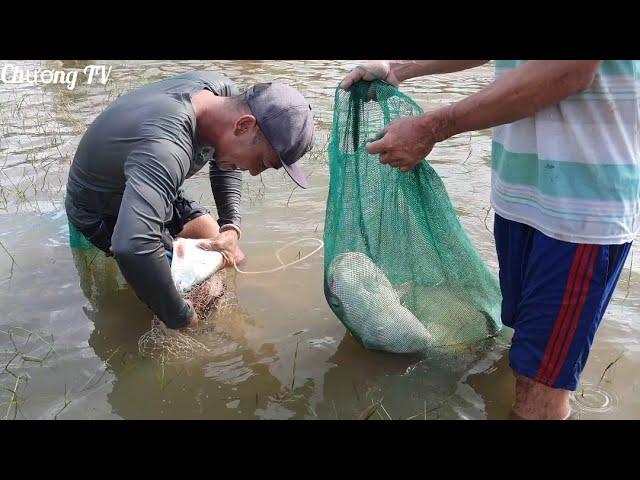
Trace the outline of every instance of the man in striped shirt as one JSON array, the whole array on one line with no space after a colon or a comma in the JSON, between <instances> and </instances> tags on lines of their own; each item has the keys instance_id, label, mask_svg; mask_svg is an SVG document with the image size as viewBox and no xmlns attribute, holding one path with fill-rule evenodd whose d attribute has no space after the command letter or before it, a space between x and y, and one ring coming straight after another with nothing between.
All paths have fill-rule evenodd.
<instances>
[{"instance_id":1,"label":"man in striped shirt","mask_svg":"<svg viewBox=\"0 0 640 480\"><path fill-rule=\"evenodd\" d=\"M570 417L569 393L576 389L598 327L615 288L633 240L640 228L640 61L593 61L495 61L496 80L473 96L418 117L399 118L385 129L383 138L367 145L368 152L380 155L380 162L408 171L430 153L434 144L460 133L493 127L491 204L496 212L494 230L502 295L502 322L514 329L509 361L516 377L516 396L512 418L537 419L562 419ZM481 65L488 61L378 61L354 69L340 85L347 90L357 80L383 79L395 85L412 77L458 71Z\"/></svg>"}]
</instances>

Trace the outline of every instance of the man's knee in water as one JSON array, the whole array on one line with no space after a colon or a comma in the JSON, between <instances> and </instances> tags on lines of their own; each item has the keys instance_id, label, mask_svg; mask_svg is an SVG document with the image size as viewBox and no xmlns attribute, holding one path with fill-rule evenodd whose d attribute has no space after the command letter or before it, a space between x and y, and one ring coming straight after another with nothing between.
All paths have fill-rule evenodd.
<instances>
[{"instance_id":1,"label":"man's knee in water","mask_svg":"<svg viewBox=\"0 0 640 480\"><path fill-rule=\"evenodd\" d=\"M211 214L207 213L199 216L187 222L177 236L184 238L200 239L215 238L219 233L219 228L218 224L214 219Z\"/></svg>"}]
</instances>

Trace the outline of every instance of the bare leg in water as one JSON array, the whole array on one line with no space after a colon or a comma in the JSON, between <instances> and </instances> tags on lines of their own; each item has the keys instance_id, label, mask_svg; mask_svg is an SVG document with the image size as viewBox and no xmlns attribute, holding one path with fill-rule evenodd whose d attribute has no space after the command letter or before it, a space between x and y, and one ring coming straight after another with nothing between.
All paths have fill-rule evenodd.
<instances>
[{"instance_id":1,"label":"bare leg in water","mask_svg":"<svg viewBox=\"0 0 640 480\"><path fill-rule=\"evenodd\" d=\"M516 399L512 410L510 419L521 420L563 420L568 418L571 411L569 403L570 391L568 390L553 388L537 382L521 375L516 375Z\"/></svg>"},{"instance_id":2,"label":"bare leg in water","mask_svg":"<svg viewBox=\"0 0 640 480\"><path fill-rule=\"evenodd\" d=\"M198 217L185 224L182 231L178 235L178 237L194 239L215 239L219 234L219 227L217 223L209 213ZM245 257L245 256L239 247L236 252L236 260L239 265L241 264Z\"/></svg>"},{"instance_id":3,"label":"bare leg in water","mask_svg":"<svg viewBox=\"0 0 640 480\"><path fill-rule=\"evenodd\" d=\"M204 214L186 223L181 231L178 235L178 237L195 239L214 238L218 236L219 232L219 227L217 223L210 214Z\"/></svg>"}]
</instances>

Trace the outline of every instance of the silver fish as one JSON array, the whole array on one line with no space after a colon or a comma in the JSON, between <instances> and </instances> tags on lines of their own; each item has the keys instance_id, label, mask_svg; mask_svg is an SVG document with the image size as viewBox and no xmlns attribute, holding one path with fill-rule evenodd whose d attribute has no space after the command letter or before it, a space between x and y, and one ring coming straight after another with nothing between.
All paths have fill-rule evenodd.
<instances>
[{"instance_id":1,"label":"silver fish","mask_svg":"<svg viewBox=\"0 0 640 480\"><path fill-rule=\"evenodd\" d=\"M181 294L187 292L195 286L198 285L216 273L223 266L223 259L222 254L216 251L203 250L196 245L202 240L179 238L174 242L173 254L171 266L171 273L176 287Z\"/></svg>"},{"instance_id":2,"label":"silver fish","mask_svg":"<svg viewBox=\"0 0 640 480\"><path fill-rule=\"evenodd\" d=\"M327 298L330 304L349 329L366 348L396 353L413 353L421 351L434 343L433 336L411 311L401 304L400 297L382 270L377 267L368 256L358 252L348 252L337 255L333 260L327 270Z\"/></svg>"}]
</instances>

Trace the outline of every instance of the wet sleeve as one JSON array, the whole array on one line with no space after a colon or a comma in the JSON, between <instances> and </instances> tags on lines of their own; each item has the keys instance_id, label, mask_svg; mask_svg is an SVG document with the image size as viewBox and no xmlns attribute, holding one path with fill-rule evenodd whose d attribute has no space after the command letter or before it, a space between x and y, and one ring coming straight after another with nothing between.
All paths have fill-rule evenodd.
<instances>
[{"instance_id":1,"label":"wet sleeve","mask_svg":"<svg viewBox=\"0 0 640 480\"><path fill-rule=\"evenodd\" d=\"M192 317L192 309L179 294L173 283L170 268L162 240L162 230L165 224L172 216L174 194L181 182L181 177L184 166L181 151L169 142L159 142L159 146L137 150L131 153L125 164L126 185L117 221L112 238L112 247L115 258L125 278L140 299L148 305L163 323L172 328L179 328L187 325Z\"/></svg>"},{"instance_id":2,"label":"wet sleeve","mask_svg":"<svg viewBox=\"0 0 640 480\"><path fill-rule=\"evenodd\" d=\"M230 79L224 75L219 75L216 79L215 86L217 89L217 95L227 97L239 95L240 91L237 85Z\"/></svg>"},{"instance_id":3,"label":"wet sleeve","mask_svg":"<svg viewBox=\"0 0 640 480\"><path fill-rule=\"evenodd\" d=\"M223 74L211 71L190 71L182 75L196 78L202 82L205 87L212 91L215 95L226 97L239 95L240 91L238 87L230 78Z\"/></svg>"},{"instance_id":4,"label":"wet sleeve","mask_svg":"<svg viewBox=\"0 0 640 480\"><path fill-rule=\"evenodd\" d=\"M234 171L223 171L218 168L215 159L210 161L209 173L212 192L216 204L218 215L218 223L220 227L227 224L233 224L239 227L241 222L240 205L242 190L242 172L238 170Z\"/></svg>"}]
</instances>

